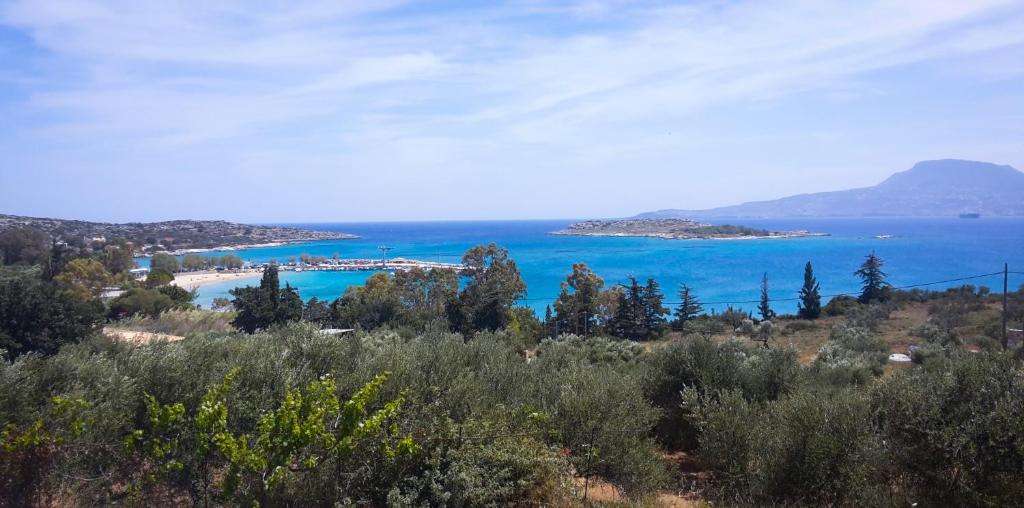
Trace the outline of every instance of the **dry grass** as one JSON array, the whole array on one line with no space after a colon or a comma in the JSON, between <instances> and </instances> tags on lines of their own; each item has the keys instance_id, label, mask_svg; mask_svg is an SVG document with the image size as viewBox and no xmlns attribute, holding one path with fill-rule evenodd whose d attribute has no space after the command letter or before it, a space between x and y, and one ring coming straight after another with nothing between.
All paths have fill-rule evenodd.
<instances>
[{"instance_id":1,"label":"dry grass","mask_svg":"<svg viewBox=\"0 0 1024 508\"><path fill-rule=\"evenodd\" d=\"M145 332L162 335L179 336L184 337L192 334L212 332L230 332L235 331L230 322L234 317L234 312L221 312L205 310L166 311L157 318L141 317L134 317L120 321L113 328L130 331Z\"/></svg>"},{"instance_id":2,"label":"dry grass","mask_svg":"<svg viewBox=\"0 0 1024 508\"><path fill-rule=\"evenodd\" d=\"M163 334L143 331L130 330L117 327L108 326L103 329L104 335L118 341L139 345L148 344L152 342L167 341L176 341L184 339L183 336Z\"/></svg>"}]
</instances>

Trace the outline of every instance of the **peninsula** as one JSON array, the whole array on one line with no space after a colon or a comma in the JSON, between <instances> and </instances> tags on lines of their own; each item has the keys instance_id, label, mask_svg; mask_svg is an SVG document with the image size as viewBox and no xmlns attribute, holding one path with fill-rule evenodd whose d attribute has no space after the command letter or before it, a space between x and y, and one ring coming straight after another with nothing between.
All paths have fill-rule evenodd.
<instances>
[{"instance_id":1,"label":"peninsula","mask_svg":"<svg viewBox=\"0 0 1024 508\"><path fill-rule=\"evenodd\" d=\"M767 239L818 236L829 236L824 233L814 233L806 230L792 231L772 231L736 225L714 225L683 218L671 218L669 219L621 219L591 220L575 223L562 230L551 232L555 235L586 236L646 237L669 239Z\"/></svg>"},{"instance_id":2,"label":"peninsula","mask_svg":"<svg viewBox=\"0 0 1024 508\"><path fill-rule=\"evenodd\" d=\"M231 250L249 247L270 246L320 240L354 239L358 237L350 234L293 227L240 224L224 221L180 220L146 223L106 223L50 218L40 218L0 214L0 232L12 229L31 229L43 232L56 241L74 245L89 245L116 240L123 240L131 243L136 251L141 253L168 251L178 254L214 250Z\"/></svg>"}]
</instances>

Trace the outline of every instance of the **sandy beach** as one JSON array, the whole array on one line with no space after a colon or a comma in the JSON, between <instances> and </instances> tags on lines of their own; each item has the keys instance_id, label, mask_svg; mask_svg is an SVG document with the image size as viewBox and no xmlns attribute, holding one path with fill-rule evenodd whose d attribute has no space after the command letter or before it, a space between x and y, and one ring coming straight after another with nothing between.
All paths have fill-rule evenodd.
<instances>
[{"instance_id":1,"label":"sandy beach","mask_svg":"<svg viewBox=\"0 0 1024 508\"><path fill-rule=\"evenodd\" d=\"M256 278L260 277L262 272L258 270L251 270L240 272L223 272L209 271L180 273L176 274L173 283L174 284L185 289L190 290L204 286L223 282Z\"/></svg>"}]
</instances>

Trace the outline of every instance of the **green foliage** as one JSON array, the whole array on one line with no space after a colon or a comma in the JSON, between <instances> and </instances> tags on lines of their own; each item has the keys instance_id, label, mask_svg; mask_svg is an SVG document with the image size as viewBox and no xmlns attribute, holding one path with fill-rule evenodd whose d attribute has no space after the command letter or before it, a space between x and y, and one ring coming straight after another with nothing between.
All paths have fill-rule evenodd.
<instances>
[{"instance_id":1,"label":"green foliage","mask_svg":"<svg viewBox=\"0 0 1024 508\"><path fill-rule=\"evenodd\" d=\"M573 263L572 271L561 284L561 291L553 305L560 330L583 335L589 335L597 330L599 321L600 299L604 284L604 280L596 274L584 263Z\"/></svg>"},{"instance_id":2,"label":"green foliage","mask_svg":"<svg viewBox=\"0 0 1024 508\"><path fill-rule=\"evenodd\" d=\"M230 291L234 299L232 303L237 312L233 324L240 330L250 333L273 326L299 320L302 316L303 305L297 291L288 284L282 291L280 287L277 265L271 264L265 268L259 287L248 286L234 289Z\"/></svg>"},{"instance_id":3,"label":"green foliage","mask_svg":"<svg viewBox=\"0 0 1024 508\"><path fill-rule=\"evenodd\" d=\"M517 300L525 296L526 287L515 262L508 255L508 250L492 243L486 246L479 245L467 250L462 259L469 279L459 296L457 312L453 312L455 328L464 332L501 329L507 324L510 310Z\"/></svg>"},{"instance_id":4,"label":"green foliage","mask_svg":"<svg viewBox=\"0 0 1024 508\"><path fill-rule=\"evenodd\" d=\"M130 289L110 302L108 315L115 320L137 315L155 317L166 311L176 308L182 305L160 290L140 287Z\"/></svg>"},{"instance_id":5,"label":"green foliage","mask_svg":"<svg viewBox=\"0 0 1024 508\"><path fill-rule=\"evenodd\" d=\"M68 262L54 279L61 289L82 301L87 301L100 297L105 288L112 283L112 276L101 263L93 259L79 258Z\"/></svg>"},{"instance_id":6,"label":"green foliage","mask_svg":"<svg viewBox=\"0 0 1024 508\"><path fill-rule=\"evenodd\" d=\"M124 274L136 267L134 256L134 251L133 246L122 240L117 240L112 243L105 245L98 255L99 259L107 270L113 274Z\"/></svg>"},{"instance_id":7,"label":"green foliage","mask_svg":"<svg viewBox=\"0 0 1024 508\"><path fill-rule=\"evenodd\" d=\"M170 284L174 279L172 272L169 272L163 269L155 269L150 271L146 278L145 285L150 288L158 288Z\"/></svg>"},{"instance_id":8,"label":"green foliage","mask_svg":"<svg viewBox=\"0 0 1024 508\"><path fill-rule=\"evenodd\" d=\"M681 284L678 295L680 303L674 312L675 320L671 323L674 329L682 331L687 331L689 325L701 314L703 307L701 303L688 285Z\"/></svg>"},{"instance_id":9,"label":"green foliage","mask_svg":"<svg viewBox=\"0 0 1024 508\"><path fill-rule=\"evenodd\" d=\"M630 284L618 293L618 302L615 314L608 324L609 331L616 336L632 340L647 340L658 336L665 330L665 320L664 316L669 310L662 305L663 297L660 291L660 287L654 279L648 279L647 284L642 287L634 277L630 277Z\"/></svg>"},{"instance_id":10,"label":"green foliage","mask_svg":"<svg viewBox=\"0 0 1024 508\"><path fill-rule=\"evenodd\" d=\"M398 324L404 310L394 277L384 272L379 272L369 277L363 286L352 286L346 289L344 296L334 304L336 319L339 324L346 327L356 327L366 329L371 329L390 324Z\"/></svg>"},{"instance_id":11,"label":"green foliage","mask_svg":"<svg viewBox=\"0 0 1024 508\"><path fill-rule=\"evenodd\" d=\"M827 316L841 316L846 314L859 307L860 305L856 297L841 295L832 298L826 305L823 310Z\"/></svg>"},{"instance_id":12,"label":"green foliage","mask_svg":"<svg viewBox=\"0 0 1024 508\"><path fill-rule=\"evenodd\" d=\"M151 272L158 271L162 271L171 274L178 272L181 268L177 257L171 254L162 252L154 253L150 259L150 266Z\"/></svg>"},{"instance_id":13,"label":"green foliage","mask_svg":"<svg viewBox=\"0 0 1024 508\"><path fill-rule=\"evenodd\" d=\"M1001 353L959 354L909 371L886 381L872 391L872 404L894 468L898 471L910 498L927 505L984 506L1016 505L1024 494L1020 473L1024 468L1024 373L1020 361Z\"/></svg>"},{"instance_id":14,"label":"green foliage","mask_svg":"<svg viewBox=\"0 0 1024 508\"><path fill-rule=\"evenodd\" d=\"M861 295L857 298L859 302L864 304L885 301L889 296L890 286L886 280L887 274L881 270L884 263L873 251L866 258L864 262L861 266L854 274L862 279L862 290Z\"/></svg>"},{"instance_id":15,"label":"green foliage","mask_svg":"<svg viewBox=\"0 0 1024 508\"><path fill-rule=\"evenodd\" d=\"M28 506L43 502L46 498L45 485L47 477L58 457L55 450L80 436L88 423L82 414L89 405L86 401L74 398L55 396L50 398L45 414L21 424L7 422L0 431L0 503L15 500Z\"/></svg>"},{"instance_id":16,"label":"green foliage","mask_svg":"<svg viewBox=\"0 0 1024 508\"><path fill-rule=\"evenodd\" d=\"M258 334L195 334L186 340L135 347L100 340L65 349L47 360L32 355L0 367L0 420L28 425L41 410L37 401L48 394L70 393L92 402L87 414L92 422L74 448L52 449L57 466L42 468L39 484L45 491L55 470L99 480L70 487L91 504L109 504L113 486L135 485L134 495L141 503L162 504L184 498L216 504L259 500L264 506L285 500L305 505L329 505L347 499L354 503L381 505L392 499L417 504L505 505L520 500L555 501L565 498L569 464L582 471L591 450L591 473L636 496L665 483L665 472L650 435L659 412L644 397L642 348L619 340L570 338L542 346L539 356L528 364L516 354L515 338L507 333L479 333L467 341L462 335L437 333L407 338L388 331L328 338L309 325L294 325ZM330 402L331 384L336 394L353 394L350 404ZM79 456L72 449L108 450L101 455ZM179 402L186 410L180 422L169 417ZM391 372L387 382L367 383L383 370ZM401 412L386 402L402 399ZM133 441L135 448L125 449L124 436ZM381 440L363 435L372 430Z\"/></svg>"},{"instance_id":17,"label":"green foliage","mask_svg":"<svg viewBox=\"0 0 1024 508\"><path fill-rule=\"evenodd\" d=\"M63 344L81 340L99 330L103 320L103 306L97 299L81 299L82 294L62 291L57 283L42 281L32 275L0 279L0 347L13 357L29 352L54 353Z\"/></svg>"},{"instance_id":18,"label":"green foliage","mask_svg":"<svg viewBox=\"0 0 1024 508\"><path fill-rule=\"evenodd\" d=\"M0 232L0 265L24 264L29 265L46 264L50 259L50 253L51 241L48 235L38 230L26 228L12 229Z\"/></svg>"},{"instance_id":19,"label":"green foliage","mask_svg":"<svg viewBox=\"0 0 1024 508\"><path fill-rule=\"evenodd\" d=\"M632 340L641 340L647 336L647 331L645 326L645 314L643 294L643 289L635 277L630 277L630 283L618 293L618 303L616 307L616 312L608 324L609 332L616 336Z\"/></svg>"},{"instance_id":20,"label":"green foliage","mask_svg":"<svg viewBox=\"0 0 1024 508\"><path fill-rule=\"evenodd\" d=\"M180 263L180 270L189 271L206 270L215 268L236 269L242 268L244 262L237 254L227 254L223 256L210 256L195 254L186 254L182 259ZM158 255L154 253L154 257Z\"/></svg>"},{"instance_id":21,"label":"green foliage","mask_svg":"<svg viewBox=\"0 0 1024 508\"><path fill-rule=\"evenodd\" d=\"M768 321L774 319L776 313L771 309L770 304L768 278L766 272L763 276L760 288L760 302L758 306L758 311L763 321Z\"/></svg>"},{"instance_id":22,"label":"green foliage","mask_svg":"<svg viewBox=\"0 0 1024 508\"><path fill-rule=\"evenodd\" d=\"M737 225L710 225L698 227L691 230L696 234L702 236L762 236L767 236L771 233L767 230Z\"/></svg>"},{"instance_id":23,"label":"green foliage","mask_svg":"<svg viewBox=\"0 0 1024 508\"><path fill-rule=\"evenodd\" d=\"M786 348L754 349L734 341L719 344L705 338L695 338L654 351L646 360L651 368L646 385L647 396L665 413L658 425L658 436L669 447L693 449L696 445L697 429L682 416L688 409L683 405L682 392L689 389L714 399L720 391L736 390L746 399L754 401L775 400L793 391L801 384L803 376L795 351Z\"/></svg>"},{"instance_id":24,"label":"green foliage","mask_svg":"<svg viewBox=\"0 0 1024 508\"><path fill-rule=\"evenodd\" d=\"M889 346L878 336L868 329L844 323L834 326L826 344L820 349L812 367L812 372L824 382L832 385L864 384L876 376L881 375L889 354Z\"/></svg>"},{"instance_id":25,"label":"green foliage","mask_svg":"<svg viewBox=\"0 0 1024 508\"><path fill-rule=\"evenodd\" d=\"M814 276L812 264L807 262L804 272L804 282L799 292L798 317L811 320L816 319L821 315L821 306L820 285Z\"/></svg>"},{"instance_id":26,"label":"green foliage","mask_svg":"<svg viewBox=\"0 0 1024 508\"><path fill-rule=\"evenodd\" d=\"M750 402L738 391L723 391L718 397L701 401L698 393L690 389L685 397L695 410L692 417L700 430L700 454L709 461L719 478L718 495L725 502L746 505L853 505L880 500L883 491L873 474L880 463L880 443L872 432L869 406L864 395L846 391L824 394L809 390L800 390L789 396L770 402Z\"/></svg>"}]
</instances>

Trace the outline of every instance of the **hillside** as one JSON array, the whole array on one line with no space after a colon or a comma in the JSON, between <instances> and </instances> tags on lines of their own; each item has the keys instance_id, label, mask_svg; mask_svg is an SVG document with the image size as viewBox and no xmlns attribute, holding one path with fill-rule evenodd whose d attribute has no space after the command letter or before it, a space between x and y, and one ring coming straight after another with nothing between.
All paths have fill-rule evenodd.
<instances>
[{"instance_id":1,"label":"hillside","mask_svg":"<svg viewBox=\"0 0 1024 508\"><path fill-rule=\"evenodd\" d=\"M221 221L181 220L147 223L104 223L62 219L29 217L0 214L0 232L11 229L28 228L42 231L56 240L75 245L87 244L99 239L106 241L121 239L132 242L138 248L144 250L148 247L171 250L212 249L251 245L286 243L332 239L348 239L356 236L343 233L309 230L300 228L241 224Z\"/></svg>"},{"instance_id":2,"label":"hillside","mask_svg":"<svg viewBox=\"0 0 1024 508\"><path fill-rule=\"evenodd\" d=\"M937 217L954 217L963 212L976 212L984 216L1024 216L1024 174L1010 166L964 160L946 159L918 162L911 169L897 173L875 186L848 190L797 195L774 200L750 202L732 206L702 210L669 209L638 214L638 218L707 217L815 217L902 216Z\"/></svg>"}]
</instances>

